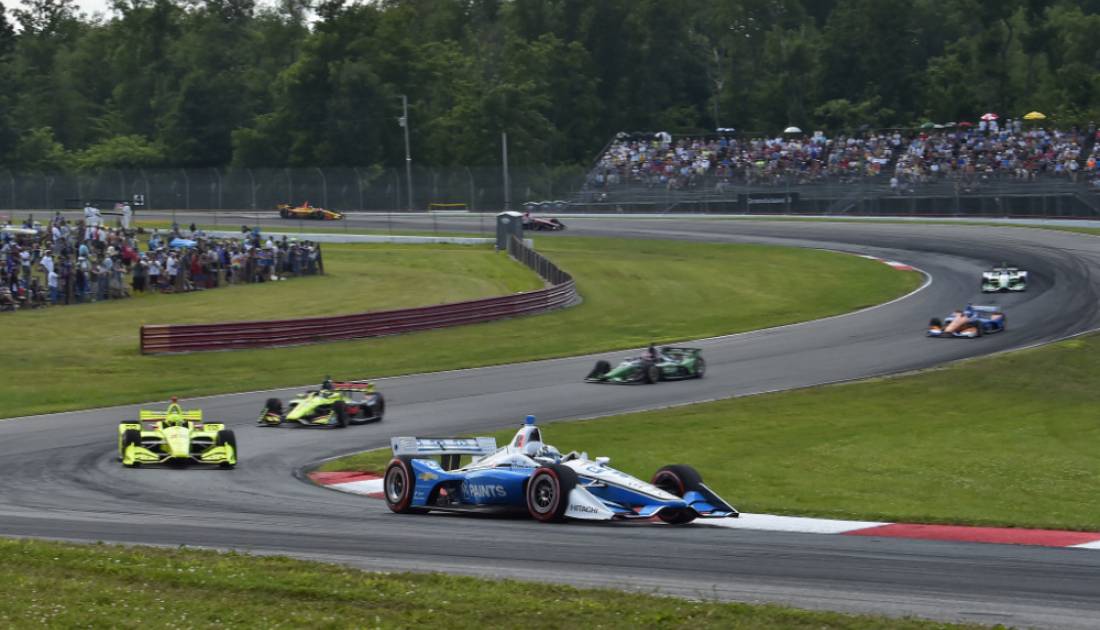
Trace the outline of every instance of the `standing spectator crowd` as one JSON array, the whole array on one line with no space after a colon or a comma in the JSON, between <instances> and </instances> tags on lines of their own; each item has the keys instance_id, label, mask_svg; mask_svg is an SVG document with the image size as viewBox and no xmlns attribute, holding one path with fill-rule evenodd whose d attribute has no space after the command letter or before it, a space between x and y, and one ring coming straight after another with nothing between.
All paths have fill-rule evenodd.
<instances>
[{"instance_id":1,"label":"standing spectator crowd","mask_svg":"<svg viewBox=\"0 0 1100 630\"><path fill-rule=\"evenodd\" d=\"M242 225L240 238L210 237L192 223L189 230L181 230L177 224L167 231L153 230L145 241L143 230L130 228L130 215L124 212L119 226L107 228L95 208L86 208L84 221L71 222L57 213L46 227L38 224L30 217L18 226L9 221L0 227L0 312L53 305L83 303L125 298L140 293L170 293L211 289L239 283L265 282L295 276L324 273L320 244L283 237L278 239Z\"/></svg>"}]
</instances>

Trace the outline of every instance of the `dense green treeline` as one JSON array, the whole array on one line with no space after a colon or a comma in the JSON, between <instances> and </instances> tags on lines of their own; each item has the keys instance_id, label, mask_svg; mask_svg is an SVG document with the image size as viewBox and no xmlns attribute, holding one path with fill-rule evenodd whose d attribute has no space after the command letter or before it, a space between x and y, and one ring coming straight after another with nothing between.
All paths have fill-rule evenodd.
<instances>
[{"instance_id":1,"label":"dense green treeline","mask_svg":"<svg viewBox=\"0 0 1100 630\"><path fill-rule=\"evenodd\" d=\"M623 130L705 131L721 127L772 134L790 124L825 129L908 126L925 121L971 120L986 110L1013 117L1037 108L1064 125L1100 120L1100 0L383 0L371 2L284 0L269 6L250 0L116 0L109 16L81 16L70 0L26 0L0 9L0 167L12 170L53 170L143 167L398 165L404 160L400 94L409 96L412 154L420 165L481 165L498 163L500 131L507 131L514 163L565 164L588 162L613 133Z\"/></svg>"}]
</instances>

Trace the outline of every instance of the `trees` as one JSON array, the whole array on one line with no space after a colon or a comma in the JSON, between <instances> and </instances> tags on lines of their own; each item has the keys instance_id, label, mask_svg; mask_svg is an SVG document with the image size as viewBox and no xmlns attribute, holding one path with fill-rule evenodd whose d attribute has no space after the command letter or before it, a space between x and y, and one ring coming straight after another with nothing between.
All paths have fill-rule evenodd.
<instances>
[{"instance_id":1,"label":"trees","mask_svg":"<svg viewBox=\"0 0 1100 630\"><path fill-rule=\"evenodd\" d=\"M990 109L1010 117L1038 108L1062 122L1086 122L1100 116L1100 65L1091 39L1100 26L1100 2L1064 0L745 0L734 3L646 0L392 0L373 2L286 0L260 6L253 0L113 0L113 13L103 18L83 17L72 0L25 0L0 15L0 168L16 169L162 163L166 166L401 166L404 156L399 96L409 97L412 151L420 165L486 165L498 163L500 131L508 131L513 161L555 165L585 163L616 131L704 132L719 127L772 134L789 125L837 130L971 119Z\"/></svg>"}]
</instances>

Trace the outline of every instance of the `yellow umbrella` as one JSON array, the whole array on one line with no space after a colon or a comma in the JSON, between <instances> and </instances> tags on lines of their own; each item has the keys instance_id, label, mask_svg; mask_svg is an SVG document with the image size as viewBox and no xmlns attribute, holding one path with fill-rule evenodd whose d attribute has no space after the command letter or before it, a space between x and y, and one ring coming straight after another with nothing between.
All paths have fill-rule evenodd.
<instances>
[{"instance_id":1,"label":"yellow umbrella","mask_svg":"<svg viewBox=\"0 0 1100 630\"><path fill-rule=\"evenodd\" d=\"M1045 114L1037 111L1033 111L1028 113L1023 116L1024 120L1043 120L1047 118Z\"/></svg>"}]
</instances>

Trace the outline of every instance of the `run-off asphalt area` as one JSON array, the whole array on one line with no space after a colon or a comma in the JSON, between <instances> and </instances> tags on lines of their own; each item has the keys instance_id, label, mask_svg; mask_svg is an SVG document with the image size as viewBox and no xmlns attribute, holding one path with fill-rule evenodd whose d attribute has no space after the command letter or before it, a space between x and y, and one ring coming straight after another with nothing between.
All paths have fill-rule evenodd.
<instances>
[{"instance_id":1,"label":"run-off asphalt area","mask_svg":"<svg viewBox=\"0 0 1100 630\"><path fill-rule=\"evenodd\" d=\"M217 547L336 560L367 568L433 570L630 588L720 599L781 602L798 606L1031 626L1091 627L1100 614L1100 556L1090 551L723 530L716 528L568 524L550 527L519 519L391 515L381 503L314 487L290 474L317 459L387 444L389 436L453 434L514 426L529 412L545 421L614 413L914 369L964 357L1039 343L1098 326L1100 240L1078 234L1001 228L867 224L735 222L591 221L570 219L568 233L824 247L912 263L933 275L932 285L904 300L849 316L700 342L708 362L707 379L644 387L601 387L580 383L595 356L380 380L389 404L385 423L336 431L258 428L253 425L264 398L293 391L218 396L190 402L237 431L242 461L237 470L124 469L114 459L116 422L136 414L132 407L0 421L0 535ZM996 302L1008 312L1009 331L977 340L928 340L922 334L927 321L967 302ZM982 296L977 291L980 270L1004 259L1032 271L1032 285L1025 294Z\"/></svg>"}]
</instances>

